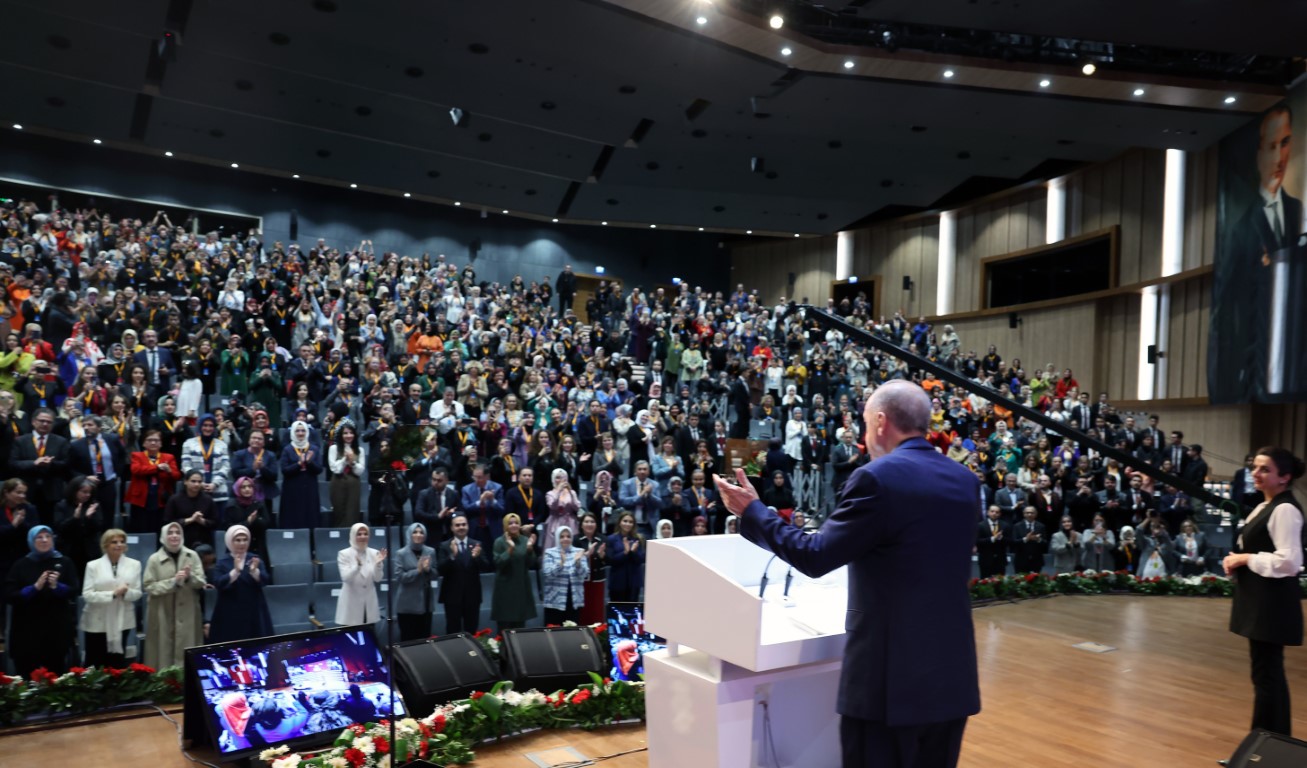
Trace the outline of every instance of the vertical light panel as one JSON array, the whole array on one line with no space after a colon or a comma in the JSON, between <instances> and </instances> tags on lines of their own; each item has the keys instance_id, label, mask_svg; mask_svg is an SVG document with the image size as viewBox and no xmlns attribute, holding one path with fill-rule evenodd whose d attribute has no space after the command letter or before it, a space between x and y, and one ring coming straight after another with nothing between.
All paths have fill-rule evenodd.
<instances>
[{"instance_id":1,"label":"vertical light panel","mask_svg":"<svg viewBox=\"0 0 1307 768\"><path fill-rule=\"evenodd\" d=\"M845 280L852 275L854 243L854 231L841 231L837 233L835 272L835 280Z\"/></svg>"},{"instance_id":2,"label":"vertical light panel","mask_svg":"<svg viewBox=\"0 0 1307 768\"><path fill-rule=\"evenodd\" d=\"M956 214L952 210L940 213L937 264L937 294L936 315L952 314L953 309L956 263Z\"/></svg>"},{"instance_id":3,"label":"vertical light panel","mask_svg":"<svg viewBox=\"0 0 1307 768\"><path fill-rule=\"evenodd\" d=\"M1066 176L1049 180L1047 187L1046 220L1046 244L1053 244L1066 238L1067 195L1066 191L1067 181Z\"/></svg>"},{"instance_id":4,"label":"vertical light panel","mask_svg":"<svg viewBox=\"0 0 1307 768\"><path fill-rule=\"evenodd\" d=\"M1169 322L1171 285L1150 286L1142 295L1139 349L1138 399L1145 400L1167 391L1168 351L1161 342L1169 337ZM1169 149L1166 153L1162 231L1161 276L1166 277L1180 272L1183 264L1185 176L1187 156L1183 150ZM1147 363L1147 348L1155 344L1161 353L1153 366Z\"/></svg>"}]
</instances>

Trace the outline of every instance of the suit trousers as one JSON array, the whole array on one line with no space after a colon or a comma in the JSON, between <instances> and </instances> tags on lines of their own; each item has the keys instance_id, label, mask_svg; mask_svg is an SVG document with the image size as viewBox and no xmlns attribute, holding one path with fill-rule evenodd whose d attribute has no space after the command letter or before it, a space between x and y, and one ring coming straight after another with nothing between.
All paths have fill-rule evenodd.
<instances>
[{"instance_id":1,"label":"suit trousers","mask_svg":"<svg viewBox=\"0 0 1307 768\"><path fill-rule=\"evenodd\" d=\"M446 635L462 632L474 633L480 629L478 625L480 618L480 604L469 600L458 603L445 603Z\"/></svg>"},{"instance_id":2,"label":"suit trousers","mask_svg":"<svg viewBox=\"0 0 1307 768\"><path fill-rule=\"evenodd\" d=\"M891 727L882 722L842 716L840 729L843 760L843 768L955 768L958 762L967 718L912 726Z\"/></svg>"},{"instance_id":3,"label":"suit trousers","mask_svg":"<svg viewBox=\"0 0 1307 768\"><path fill-rule=\"evenodd\" d=\"M1287 736L1291 735L1291 700L1284 665L1284 646L1250 639L1251 676L1255 695L1252 723L1252 729L1262 729Z\"/></svg>"}]
</instances>

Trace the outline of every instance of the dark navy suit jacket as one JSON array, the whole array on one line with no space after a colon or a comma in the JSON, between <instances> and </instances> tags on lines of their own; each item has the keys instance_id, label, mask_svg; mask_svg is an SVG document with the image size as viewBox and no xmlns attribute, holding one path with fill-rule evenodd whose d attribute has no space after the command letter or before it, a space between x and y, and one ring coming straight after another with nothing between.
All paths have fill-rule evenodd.
<instances>
[{"instance_id":1,"label":"dark navy suit jacket","mask_svg":"<svg viewBox=\"0 0 1307 768\"><path fill-rule=\"evenodd\" d=\"M969 588L976 523L977 478L961 465L948 459L922 438L910 438L888 455L856 469L843 489L837 508L816 534L806 535L757 502L747 506L740 532L749 540L778 555L812 578L848 564L847 643L837 702L839 714L899 727L939 722L970 716L980 711L976 655Z\"/></svg>"}]
</instances>

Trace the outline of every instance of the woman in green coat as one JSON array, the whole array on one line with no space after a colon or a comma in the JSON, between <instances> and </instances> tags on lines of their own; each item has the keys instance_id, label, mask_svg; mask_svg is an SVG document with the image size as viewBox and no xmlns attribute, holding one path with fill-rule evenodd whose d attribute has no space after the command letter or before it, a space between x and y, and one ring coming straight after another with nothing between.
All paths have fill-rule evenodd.
<instances>
[{"instance_id":1,"label":"woman in green coat","mask_svg":"<svg viewBox=\"0 0 1307 768\"><path fill-rule=\"evenodd\" d=\"M222 351L219 378L218 394L224 396L230 395L234 392L244 392L248 386L251 373L251 360L248 352L242 348L239 335L234 334L230 337L228 349Z\"/></svg>"},{"instance_id":2,"label":"woman in green coat","mask_svg":"<svg viewBox=\"0 0 1307 768\"><path fill-rule=\"evenodd\" d=\"M21 409L23 396L17 385L17 379L26 375L35 358L32 354L23 351L19 334L11 332L7 334L4 343L5 350L0 353L0 390L6 390L14 393L17 407Z\"/></svg>"},{"instance_id":3,"label":"woman in green coat","mask_svg":"<svg viewBox=\"0 0 1307 768\"><path fill-rule=\"evenodd\" d=\"M282 376L272 368L273 359L266 355L262 355L254 372L250 375L248 388L250 401L262 404L268 415L270 424L277 426L281 424L282 399L284 392Z\"/></svg>"},{"instance_id":4,"label":"woman in green coat","mask_svg":"<svg viewBox=\"0 0 1307 768\"><path fill-rule=\"evenodd\" d=\"M494 542L493 553L495 572L491 617L501 634L504 630L524 627L527 621L536 617L536 602L531 583L531 573L537 566L537 556L535 550L536 536L533 531L528 538L523 536L523 526L517 514L509 513L503 517L504 534Z\"/></svg>"}]
</instances>

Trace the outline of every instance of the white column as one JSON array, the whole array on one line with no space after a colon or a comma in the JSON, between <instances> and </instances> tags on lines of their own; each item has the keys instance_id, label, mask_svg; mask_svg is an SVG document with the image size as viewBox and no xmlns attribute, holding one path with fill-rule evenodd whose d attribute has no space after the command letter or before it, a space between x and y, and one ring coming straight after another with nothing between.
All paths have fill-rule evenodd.
<instances>
[{"instance_id":1,"label":"white column","mask_svg":"<svg viewBox=\"0 0 1307 768\"><path fill-rule=\"evenodd\" d=\"M1049 180L1047 187L1046 220L1046 244L1056 243L1066 238L1067 194L1066 190L1067 180L1065 176Z\"/></svg>"},{"instance_id":2,"label":"white column","mask_svg":"<svg viewBox=\"0 0 1307 768\"><path fill-rule=\"evenodd\" d=\"M940 213L938 244L937 267L937 301L935 315L945 315L953 313L956 264L956 214L952 210Z\"/></svg>"},{"instance_id":3,"label":"white column","mask_svg":"<svg viewBox=\"0 0 1307 768\"><path fill-rule=\"evenodd\" d=\"M1163 285L1146 288L1142 296L1139 350L1138 399L1145 400L1154 398L1157 392L1165 393L1167 388L1167 351L1161 342L1169 337L1169 322L1171 285ZM1180 273L1183 264L1185 179L1187 156L1183 150L1169 149L1166 153L1162 233L1161 276L1165 277ZM1155 344L1162 353L1154 366L1147 363L1147 347Z\"/></svg>"},{"instance_id":4,"label":"white column","mask_svg":"<svg viewBox=\"0 0 1307 768\"><path fill-rule=\"evenodd\" d=\"M836 251L835 280L843 280L848 278L853 274L854 231L841 231L837 233Z\"/></svg>"}]
</instances>

